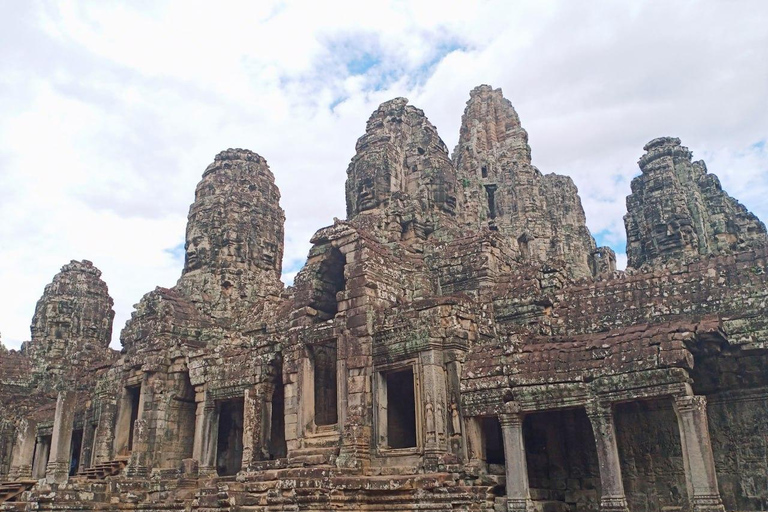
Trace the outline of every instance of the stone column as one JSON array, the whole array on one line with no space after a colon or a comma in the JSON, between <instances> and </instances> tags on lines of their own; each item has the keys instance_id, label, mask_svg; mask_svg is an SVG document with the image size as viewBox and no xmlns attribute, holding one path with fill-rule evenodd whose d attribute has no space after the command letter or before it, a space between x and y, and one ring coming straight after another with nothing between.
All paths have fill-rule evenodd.
<instances>
[{"instance_id":1,"label":"stone column","mask_svg":"<svg viewBox=\"0 0 768 512\"><path fill-rule=\"evenodd\" d=\"M217 423L215 404L212 400L205 399L197 402L195 431L193 443L193 458L199 462L199 471L201 475L212 475L216 473L216 467Z\"/></svg>"},{"instance_id":2,"label":"stone column","mask_svg":"<svg viewBox=\"0 0 768 512\"><path fill-rule=\"evenodd\" d=\"M125 471L126 476L133 477L145 477L149 472L149 428L148 421L144 419L138 419L134 421L133 430L134 428L132 448Z\"/></svg>"},{"instance_id":3,"label":"stone column","mask_svg":"<svg viewBox=\"0 0 768 512\"><path fill-rule=\"evenodd\" d=\"M23 419L20 423L17 431L16 442L13 450L11 468L10 466L9 477L11 480L18 479L32 478L32 470L34 451L36 440L37 423L33 420Z\"/></svg>"},{"instance_id":4,"label":"stone column","mask_svg":"<svg viewBox=\"0 0 768 512\"><path fill-rule=\"evenodd\" d=\"M623 484L620 463L613 412L611 404L594 401L587 405L587 414L590 420L596 444L600 473L602 493L600 499L600 511L629 512Z\"/></svg>"},{"instance_id":5,"label":"stone column","mask_svg":"<svg viewBox=\"0 0 768 512\"><path fill-rule=\"evenodd\" d=\"M243 442L242 468L246 469L250 467L252 463L262 458L262 449L265 445L264 432L265 424L268 420L266 418L265 398L267 392L271 392L271 387L266 383L253 387L244 391Z\"/></svg>"},{"instance_id":6,"label":"stone column","mask_svg":"<svg viewBox=\"0 0 768 512\"><path fill-rule=\"evenodd\" d=\"M50 483L65 484L69 475L71 450L71 443L75 412L76 404L76 393L72 391L61 391L58 395L54 419L49 460L47 465L46 480Z\"/></svg>"},{"instance_id":7,"label":"stone column","mask_svg":"<svg viewBox=\"0 0 768 512\"><path fill-rule=\"evenodd\" d=\"M508 512L527 512L533 509L530 493L523 434L523 416L518 405L513 402L509 402L504 405L504 412L499 414L499 420L501 424L505 458L507 505Z\"/></svg>"},{"instance_id":8,"label":"stone column","mask_svg":"<svg viewBox=\"0 0 768 512\"><path fill-rule=\"evenodd\" d=\"M106 397L102 397L98 406L99 410L98 422L94 436L92 463L93 465L106 462L111 460L114 453L113 449L114 441L114 430L116 418L116 407L115 403Z\"/></svg>"},{"instance_id":9,"label":"stone column","mask_svg":"<svg viewBox=\"0 0 768 512\"><path fill-rule=\"evenodd\" d=\"M674 408L677 416L681 439L684 465L688 495L694 512L705 511L709 512L716 511L720 512L724 510L718 487L714 461L708 427L706 408L706 397L686 395L674 397Z\"/></svg>"}]
</instances>

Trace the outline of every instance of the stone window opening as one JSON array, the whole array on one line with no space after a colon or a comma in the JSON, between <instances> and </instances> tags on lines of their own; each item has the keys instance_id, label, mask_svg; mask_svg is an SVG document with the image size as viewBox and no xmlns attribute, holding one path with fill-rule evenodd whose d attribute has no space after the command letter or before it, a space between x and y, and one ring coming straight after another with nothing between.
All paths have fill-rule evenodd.
<instances>
[{"instance_id":1,"label":"stone window opening","mask_svg":"<svg viewBox=\"0 0 768 512\"><path fill-rule=\"evenodd\" d=\"M489 213L489 219L495 219L497 214L496 210L495 197L495 192L498 186L494 185L485 185L486 195L487 193L487 198Z\"/></svg>"},{"instance_id":2,"label":"stone window opening","mask_svg":"<svg viewBox=\"0 0 768 512\"><path fill-rule=\"evenodd\" d=\"M77 474L80 465L83 436L83 429L77 429L72 432L70 455L70 459L69 476L73 476Z\"/></svg>"},{"instance_id":3,"label":"stone window opening","mask_svg":"<svg viewBox=\"0 0 768 512\"><path fill-rule=\"evenodd\" d=\"M486 165L483 165L481 168L481 174L482 178L487 178L488 176L488 169Z\"/></svg>"},{"instance_id":4,"label":"stone window opening","mask_svg":"<svg viewBox=\"0 0 768 512\"><path fill-rule=\"evenodd\" d=\"M416 405L416 382L413 364L409 366L379 373L377 380L377 420L379 447L385 449L408 449L418 447L419 443L418 427L419 424Z\"/></svg>"},{"instance_id":5,"label":"stone window opening","mask_svg":"<svg viewBox=\"0 0 768 512\"><path fill-rule=\"evenodd\" d=\"M243 397L218 402L216 404L218 419L216 465L216 471L219 476L229 476L237 474L242 468L243 447L244 403Z\"/></svg>"},{"instance_id":6,"label":"stone window opening","mask_svg":"<svg viewBox=\"0 0 768 512\"><path fill-rule=\"evenodd\" d=\"M337 345L335 340L311 347L313 383L314 413L314 422L317 427L337 425L338 421L337 376Z\"/></svg>"},{"instance_id":7,"label":"stone window opening","mask_svg":"<svg viewBox=\"0 0 768 512\"><path fill-rule=\"evenodd\" d=\"M320 265L319 271L315 281L315 287L313 295L313 302L309 305L317 311L315 322L327 321L334 318L338 311L338 293L344 291L346 284L344 273L344 268L346 261L345 257L338 248L332 247L325 258Z\"/></svg>"}]
</instances>

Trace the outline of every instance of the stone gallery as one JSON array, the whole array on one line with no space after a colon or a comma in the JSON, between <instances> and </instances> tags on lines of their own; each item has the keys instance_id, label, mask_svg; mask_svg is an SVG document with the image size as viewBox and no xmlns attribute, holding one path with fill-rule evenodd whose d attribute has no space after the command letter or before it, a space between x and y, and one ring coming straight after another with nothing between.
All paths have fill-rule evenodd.
<instances>
[{"instance_id":1,"label":"stone gallery","mask_svg":"<svg viewBox=\"0 0 768 512\"><path fill-rule=\"evenodd\" d=\"M316 232L306 263L290 288L280 282L284 232L280 193L265 159L249 150L223 150L204 171L188 216L185 265L176 286L147 292L122 331L120 352L110 349L114 305L98 269L90 261L71 261L47 285L32 317L31 338L20 350L0 352L0 510L293 511L305 510L590 512L759 511L768 510L768 241L765 225L722 189L718 180L677 138L661 137L646 144L626 203L628 269L618 272L611 248L595 246L575 185L569 177L541 173L531 162L531 150L517 114L500 90L484 85L472 90L462 120L459 142L452 155L422 111L400 98L385 102L371 115L346 173L347 218Z\"/></svg>"}]
</instances>

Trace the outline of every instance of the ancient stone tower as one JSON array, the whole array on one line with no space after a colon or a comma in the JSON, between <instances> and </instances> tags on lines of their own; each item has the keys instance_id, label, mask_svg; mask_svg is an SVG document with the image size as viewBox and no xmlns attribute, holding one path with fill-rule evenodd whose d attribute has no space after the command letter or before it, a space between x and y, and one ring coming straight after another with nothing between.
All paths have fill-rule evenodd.
<instances>
[{"instance_id":1,"label":"ancient stone tower","mask_svg":"<svg viewBox=\"0 0 768 512\"><path fill-rule=\"evenodd\" d=\"M574 277L593 276L593 255L596 251L595 243L586 226L586 219L576 187L569 177L552 174L544 175L531 164L531 150L528 144L528 137L511 103L502 96L501 90L484 85L472 90L463 115L459 141L453 156L458 173L466 223L476 229L484 225L499 230L502 235L514 239L522 260L540 262L557 259L566 261L567 272Z\"/></svg>"},{"instance_id":2,"label":"ancient stone tower","mask_svg":"<svg viewBox=\"0 0 768 512\"><path fill-rule=\"evenodd\" d=\"M73 261L62 268L45 290L36 307L31 326L31 340L25 344L23 350L39 367L41 377L50 378L56 373L65 378L71 367L87 364L90 358L103 356L111 340L112 322L114 318L113 301L108 292L107 286L101 279L101 272L88 260Z\"/></svg>"},{"instance_id":3,"label":"ancient stone tower","mask_svg":"<svg viewBox=\"0 0 768 512\"><path fill-rule=\"evenodd\" d=\"M306 264L288 289L280 283L284 218L272 173L261 156L246 150L224 150L204 172L189 213L184 269L176 286L147 292L122 331L120 353L107 348L112 318L111 301L96 269L88 262L68 264L47 289L34 315L32 337L22 352L0 351L0 465L2 510L151 510L155 511L418 510L549 512L768 511L768 241L764 225L720 188L719 181L674 138L650 141L627 200L627 271L616 271L613 250L595 247L573 180L536 170L519 116L500 91L484 84L470 92L453 158L423 112L400 97L382 104L370 117L346 172L347 217L315 232Z\"/></svg>"},{"instance_id":4,"label":"ancient stone tower","mask_svg":"<svg viewBox=\"0 0 768 512\"><path fill-rule=\"evenodd\" d=\"M765 244L766 226L737 201L723 191L716 176L708 173L703 161L692 162L692 153L677 138L663 137L649 142L644 148L646 152L638 162L643 173L632 181L632 193L627 199L628 212L624 219L627 231L627 245L628 265L635 268L673 260L692 259L707 255L726 254Z\"/></svg>"}]
</instances>

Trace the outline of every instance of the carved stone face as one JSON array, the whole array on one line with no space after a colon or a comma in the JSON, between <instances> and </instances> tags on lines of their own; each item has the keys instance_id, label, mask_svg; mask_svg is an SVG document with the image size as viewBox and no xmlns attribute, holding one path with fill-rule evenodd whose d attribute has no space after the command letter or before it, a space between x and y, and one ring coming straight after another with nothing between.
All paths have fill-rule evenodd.
<instances>
[{"instance_id":1,"label":"carved stone face","mask_svg":"<svg viewBox=\"0 0 768 512\"><path fill-rule=\"evenodd\" d=\"M189 230L187 234L187 240L185 246L185 271L191 271L202 267L211 259L211 245L208 236L199 229L199 227L193 225Z\"/></svg>"},{"instance_id":2,"label":"carved stone face","mask_svg":"<svg viewBox=\"0 0 768 512\"><path fill-rule=\"evenodd\" d=\"M362 159L356 164L353 176L356 185L353 191L355 195L355 213L371 210L376 208L386 201L391 191L391 175L387 160L380 154L374 154Z\"/></svg>"},{"instance_id":3,"label":"carved stone face","mask_svg":"<svg viewBox=\"0 0 768 512\"><path fill-rule=\"evenodd\" d=\"M375 208L380 202L376 195L375 182L371 177L367 177L358 183L357 198L356 202L358 211L366 211Z\"/></svg>"},{"instance_id":4,"label":"carved stone face","mask_svg":"<svg viewBox=\"0 0 768 512\"><path fill-rule=\"evenodd\" d=\"M433 187L433 199L435 204L443 211L455 216L457 202L456 195L456 175L443 168L436 177Z\"/></svg>"}]
</instances>

